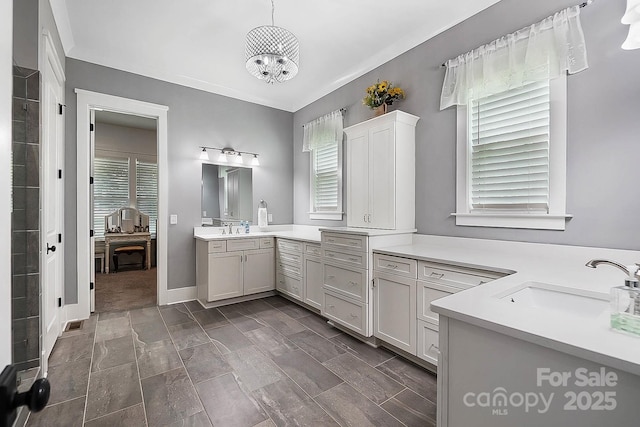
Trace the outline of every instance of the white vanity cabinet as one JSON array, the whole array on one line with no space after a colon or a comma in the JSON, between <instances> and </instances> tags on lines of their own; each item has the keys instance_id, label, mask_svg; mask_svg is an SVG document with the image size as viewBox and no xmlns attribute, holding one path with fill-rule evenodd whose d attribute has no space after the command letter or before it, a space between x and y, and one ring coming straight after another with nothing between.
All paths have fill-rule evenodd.
<instances>
[{"instance_id":1,"label":"white vanity cabinet","mask_svg":"<svg viewBox=\"0 0 640 427\"><path fill-rule=\"evenodd\" d=\"M487 270L469 268L381 253L374 253L374 277L373 281L374 315L374 336L382 341L434 365L438 366L439 346L439 322L438 315L430 310L430 305L432 301L504 276L505 274Z\"/></svg>"},{"instance_id":2,"label":"white vanity cabinet","mask_svg":"<svg viewBox=\"0 0 640 427\"><path fill-rule=\"evenodd\" d=\"M304 288L304 302L320 311L322 307L323 289L323 284L322 253L320 244L304 242L304 254L303 258L304 266L303 272Z\"/></svg>"},{"instance_id":3,"label":"white vanity cabinet","mask_svg":"<svg viewBox=\"0 0 640 427\"><path fill-rule=\"evenodd\" d=\"M209 241L201 240L196 240L196 275L198 299L205 303L269 291L275 289L274 274L275 268L273 242L273 238L238 238L225 240L219 239Z\"/></svg>"},{"instance_id":4,"label":"white vanity cabinet","mask_svg":"<svg viewBox=\"0 0 640 427\"><path fill-rule=\"evenodd\" d=\"M394 111L344 129L347 136L346 174L347 192L347 226L352 227L359 227L381 229L415 229L415 125L420 118L401 111Z\"/></svg>"},{"instance_id":5,"label":"white vanity cabinet","mask_svg":"<svg viewBox=\"0 0 640 427\"><path fill-rule=\"evenodd\" d=\"M303 242L299 241L281 238L276 238L276 289L281 292L295 299L304 301L303 263Z\"/></svg>"}]
</instances>

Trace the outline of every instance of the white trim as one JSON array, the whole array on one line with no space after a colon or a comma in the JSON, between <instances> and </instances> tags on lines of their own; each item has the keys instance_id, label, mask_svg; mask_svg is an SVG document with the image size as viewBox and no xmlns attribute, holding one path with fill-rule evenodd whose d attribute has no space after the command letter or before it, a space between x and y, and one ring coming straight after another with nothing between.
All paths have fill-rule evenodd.
<instances>
[{"instance_id":1,"label":"white trim","mask_svg":"<svg viewBox=\"0 0 640 427\"><path fill-rule=\"evenodd\" d=\"M343 219L343 214L345 213L341 211L339 212L309 212L309 215L310 219L319 220L332 220L339 221Z\"/></svg>"},{"instance_id":2,"label":"white trim","mask_svg":"<svg viewBox=\"0 0 640 427\"><path fill-rule=\"evenodd\" d=\"M186 287L173 289L169 289L166 293L166 300L164 305L169 304L173 304L181 302L196 300L197 298L197 289L194 285L190 287Z\"/></svg>"},{"instance_id":3,"label":"white trim","mask_svg":"<svg viewBox=\"0 0 640 427\"><path fill-rule=\"evenodd\" d=\"M91 256L89 231L91 224L89 201L90 197L90 176L91 154L89 140L89 130L90 110L97 108L111 111L148 117L157 119L158 193L158 226L157 255L158 259L157 274L157 287L158 305L168 304L167 278L168 248L167 241L168 233L168 161L167 106L155 104L79 89L75 89L77 96L77 239L78 309L74 310L75 318L88 318L90 313L90 269L94 265Z\"/></svg>"},{"instance_id":4,"label":"white trim","mask_svg":"<svg viewBox=\"0 0 640 427\"><path fill-rule=\"evenodd\" d=\"M470 208L470 192L469 177L470 161L468 118L468 106L457 106L456 185L456 213L451 214L456 217L456 226L471 226L560 230L565 230L567 220L573 216L566 213L566 155L567 133L567 76L563 76L549 81L550 91L550 133L549 156L549 214L531 213L507 213L473 212Z\"/></svg>"},{"instance_id":5,"label":"white trim","mask_svg":"<svg viewBox=\"0 0 640 427\"><path fill-rule=\"evenodd\" d=\"M13 2L4 2L0 16L0 200L4 201L0 211L0 244L4 249L0 258L0 369L12 362L12 331L11 308L12 304L11 267L11 257L9 248L11 247L11 213L12 181L11 177L12 165L12 110L13 76L12 68L13 60L12 54L13 28Z\"/></svg>"}]
</instances>

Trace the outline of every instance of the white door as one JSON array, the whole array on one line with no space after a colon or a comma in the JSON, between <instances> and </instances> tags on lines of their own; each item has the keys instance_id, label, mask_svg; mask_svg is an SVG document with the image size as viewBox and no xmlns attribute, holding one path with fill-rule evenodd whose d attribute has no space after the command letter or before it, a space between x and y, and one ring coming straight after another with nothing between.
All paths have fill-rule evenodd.
<instances>
[{"instance_id":1,"label":"white door","mask_svg":"<svg viewBox=\"0 0 640 427\"><path fill-rule=\"evenodd\" d=\"M412 354L416 354L416 327L417 323L416 314L416 280L393 275L380 274L375 278L374 297L374 336Z\"/></svg>"},{"instance_id":2,"label":"white door","mask_svg":"<svg viewBox=\"0 0 640 427\"><path fill-rule=\"evenodd\" d=\"M368 136L365 134L350 138L347 142L347 218L348 226L355 227L368 227L369 203L369 183Z\"/></svg>"},{"instance_id":3,"label":"white door","mask_svg":"<svg viewBox=\"0 0 640 427\"><path fill-rule=\"evenodd\" d=\"M243 295L243 258L244 254L240 251L217 254L208 254L208 260L209 272L208 281L209 285L208 294L208 302L241 296Z\"/></svg>"},{"instance_id":4,"label":"white door","mask_svg":"<svg viewBox=\"0 0 640 427\"><path fill-rule=\"evenodd\" d=\"M395 147L393 131L393 125L388 125L383 128L372 129L369 138L369 165L370 171L369 206L371 217L368 226L372 228L389 229L395 229Z\"/></svg>"},{"instance_id":5,"label":"white door","mask_svg":"<svg viewBox=\"0 0 640 427\"><path fill-rule=\"evenodd\" d=\"M47 371L47 361L55 342L61 331L61 321L60 310L63 294L62 288L63 278L63 252L61 240L63 212L63 182L62 178L64 127L63 116L61 110L64 103L64 82L60 67L53 59L53 55L47 55L42 76L43 85L42 92L42 115L41 170L42 174L41 181L42 188L41 203L42 222L41 241L42 272L41 276L42 286L43 343L42 356L43 372Z\"/></svg>"},{"instance_id":6,"label":"white door","mask_svg":"<svg viewBox=\"0 0 640 427\"><path fill-rule=\"evenodd\" d=\"M95 312L95 239L94 234L95 234L94 213L94 186L90 184L90 229L94 231L94 233L90 235L90 258L91 262L90 275L90 312ZM91 109L89 112L90 122L90 135L89 139L90 147L90 153L91 159L95 158L95 110ZM91 178L94 177L94 162L91 160L90 173ZM105 254L105 263L110 262L109 254ZM91 179L89 183L93 183L93 180Z\"/></svg>"},{"instance_id":7,"label":"white door","mask_svg":"<svg viewBox=\"0 0 640 427\"><path fill-rule=\"evenodd\" d=\"M271 290L275 289L275 274L274 249L259 249L257 250L249 250L244 252L245 259L243 275L243 280L244 284L243 291L244 295L247 295Z\"/></svg>"}]
</instances>

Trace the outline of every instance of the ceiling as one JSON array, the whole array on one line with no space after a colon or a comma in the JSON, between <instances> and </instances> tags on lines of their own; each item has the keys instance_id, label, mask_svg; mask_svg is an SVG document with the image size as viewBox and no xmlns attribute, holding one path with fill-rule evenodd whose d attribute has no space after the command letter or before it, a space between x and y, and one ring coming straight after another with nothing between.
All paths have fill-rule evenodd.
<instances>
[{"instance_id":1,"label":"ceiling","mask_svg":"<svg viewBox=\"0 0 640 427\"><path fill-rule=\"evenodd\" d=\"M300 44L300 68L297 77L284 83L270 85L251 76L245 69L244 46L246 33L253 28L271 23L271 2L267 0L109 0L50 0L66 55L65 56L288 111L294 112L495 3L500 0L330 0L315 1L301 0L275 0L275 25L286 28L297 36Z\"/></svg>"}]
</instances>

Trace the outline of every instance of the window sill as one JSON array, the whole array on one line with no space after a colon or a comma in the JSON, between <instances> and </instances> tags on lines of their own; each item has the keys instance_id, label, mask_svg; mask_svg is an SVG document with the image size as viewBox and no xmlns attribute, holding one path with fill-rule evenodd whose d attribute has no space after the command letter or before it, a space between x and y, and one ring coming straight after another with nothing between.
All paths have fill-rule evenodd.
<instances>
[{"instance_id":1,"label":"window sill","mask_svg":"<svg viewBox=\"0 0 640 427\"><path fill-rule=\"evenodd\" d=\"M452 213L451 215L456 217L456 225L461 226L495 227L502 228L515 228L530 229L553 230L565 230L566 222L572 215L525 214L497 214L457 213Z\"/></svg>"},{"instance_id":2,"label":"window sill","mask_svg":"<svg viewBox=\"0 0 640 427\"><path fill-rule=\"evenodd\" d=\"M309 215L310 219L315 220L324 220L341 221L343 218L343 212L309 212Z\"/></svg>"}]
</instances>

